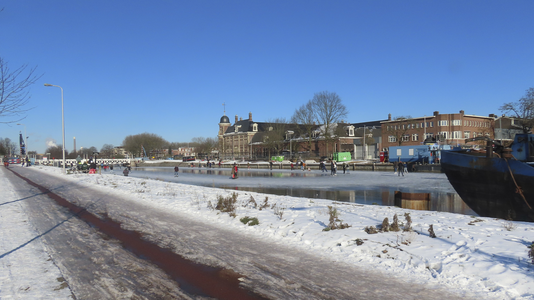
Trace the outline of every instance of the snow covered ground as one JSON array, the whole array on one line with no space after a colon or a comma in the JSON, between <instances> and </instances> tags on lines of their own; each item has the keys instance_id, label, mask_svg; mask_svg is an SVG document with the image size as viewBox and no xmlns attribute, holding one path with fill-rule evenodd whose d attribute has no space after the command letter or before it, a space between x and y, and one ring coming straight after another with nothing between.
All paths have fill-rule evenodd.
<instances>
[{"instance_id":1,"label":"snow covered ground","mask_svg":"<svg viewBox=\"0 0 534 300\"><path fill-rule=\"evenodd\" d=\"M534 299L534 265L528 255L529 247L534 241L534 223L515 222L443 212L407 210L389 206L366 205L325 200L271 195L198 186L170 182L173 173L169 173L169 182L162 176L157 179L123 177L119 170L95 175L63 175L60 168L48 167L33 167L35 171L61 177L82 185L92 186L131 198L140 203L173 212L199 218L207 222L275 243L281 243L348 264L355 264L388 272L407 277L416 282L438 284L450 290L464 291L466 296L489 299ZM46 252L29 223L24 211L24 199L18 199L10 183L2 176L6 170L2 169L0 173L0 232L2 240L0 258L0 298L16 298L66 299L70 294L70 290L61 288L61 274L49 260ZM236 218L215 209L218 197L226 198L237 192ZM371 226L380 227L385 217L392 223L396 214L402 231L369 234L364 230ZM336 209L343 224L348 224L348 228L325 231L330 222L329 206ZM245 217L257 218L260 224L248 227L239 220ZM385 175L378 172L366 172L365 177L379 176L383 184ZM405 213L409 213L412 231L403 231L407 223ZM437 237L431 238L428 231L431 224ZM263 177L262 184L267 186L270 182ZM434 174L416 174L422 178Z\"/></svg>"}]
</instances>

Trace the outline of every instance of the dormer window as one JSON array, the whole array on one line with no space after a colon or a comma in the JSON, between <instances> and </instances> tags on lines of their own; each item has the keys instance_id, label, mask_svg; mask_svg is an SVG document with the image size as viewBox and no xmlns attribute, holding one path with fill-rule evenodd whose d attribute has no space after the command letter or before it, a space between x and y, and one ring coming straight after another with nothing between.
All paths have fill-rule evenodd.
<instances>
[{"instance_id":1,"label":"dormer window","mask_svg":"<svg viewBox=\"0 0 534 300\"><path fill-rule=\"evenodd\" d=\"M355 136L354 135L354 126L348 126L348 135L351 137Z\"/></svg>"},{"instance_id":2,"label":"dormer window","mask_svg":"<svg viewBox=\"0 0 534 300\"><path fill-rule=\"evenodd\" d=\"M258 125L259 124L255 123L253 125L253 132L257 132L258 130Z\"/></svg>"}]
</instances>

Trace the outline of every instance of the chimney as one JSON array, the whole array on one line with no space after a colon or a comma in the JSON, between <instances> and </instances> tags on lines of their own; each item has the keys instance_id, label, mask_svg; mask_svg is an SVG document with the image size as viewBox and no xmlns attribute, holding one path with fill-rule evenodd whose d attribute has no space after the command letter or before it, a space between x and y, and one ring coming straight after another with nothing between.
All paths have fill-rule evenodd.
<instances>
[{"instance_id":1,"label":"chimney","mask_svg":"<svg viewBox=\"0 0 534 300\"><path fill-rule=\"evenodd\" d=\"M235 123L239 122L238 121L238 115L235 115Z\"/></svg>"},{"instance_id":2,"label":"chimney","mask_svg":"<svg viewBox=\"0 0 534 300\"><path fill-rule=\"evenodd\" d=\"M253 113L249 112L249 121L252 121L252 114Z\"/></svg>"},{"instance_id":3,"label":"chimney","mask_svg":"<svg viewBox=\"0 0 534 300\"><path fill-rule=\"evenodd\" d=\"M74 149L74 153L76 153L76 139L77 138L73 137Z\"/></svg>"},{"instance_id":4,"label":"chimney","mask_svg":"<svg viewBox=\"0 0 534 300\"><path fill-rule=\"evenodd\" d=\"M388 121L391 121L391 114L388 114Z\"/></svg>"},{"instance_id":5,"label":"chimney","mask_svg":"<svg viewBox=\"0 0 534 300\"><path fill-rule=\"evenodd\" d=\"M434 111L433 115L436 116L440 115L439 114L439 111Z\"/></svg>"},{"instance_id":6,"label":"chimney","mask_svg":"<svg viewBox=\"0 0 534 300\"><path fill-rule=\"evenodd\" d=\"M463 115L464 115L464 111L462 110L460 110L460 114Z\"/></svg>"},{"instance_id":7,"label":"chimney","mask_svg":"<svg viewBox=\"0 0 534 300\"><path fill-rule=\"evenodd\" d=\"M240 121L242 121L242 118L240 118Z\"/></svg>"}]
</instances>

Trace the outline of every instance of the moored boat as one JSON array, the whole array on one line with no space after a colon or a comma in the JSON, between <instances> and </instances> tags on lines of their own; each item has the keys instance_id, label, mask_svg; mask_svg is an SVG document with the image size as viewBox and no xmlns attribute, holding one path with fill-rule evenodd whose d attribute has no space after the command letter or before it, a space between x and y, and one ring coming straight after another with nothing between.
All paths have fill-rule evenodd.
<instances>
[{"instance_id":1,"label":"moored boat","mask_svg":"<svg viewBox=\"0 0 534 300\"><path fill-rule=\"evenodd\" d=\"M534 222L534 134L517 134L511 148L504 148L496 141L489 140L485 151L470 149L455 149L442 152L442 170L446 175L451 184L462 199L471 209L481 216L513 220Z\"/></svg>"}]
</instances>

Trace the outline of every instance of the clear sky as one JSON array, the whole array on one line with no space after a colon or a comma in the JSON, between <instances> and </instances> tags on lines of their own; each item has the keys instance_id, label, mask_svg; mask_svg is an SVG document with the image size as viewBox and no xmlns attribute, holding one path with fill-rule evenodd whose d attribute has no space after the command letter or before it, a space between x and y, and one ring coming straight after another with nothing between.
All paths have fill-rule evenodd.
<instances>
[{"instance_id":1,"label":"clear sky","mask_svg":"<svg viewBox=\"0 0 534 300\"><path fill-rule=\"evenodd\" d=\"M77 141L77 148L94 146L99 149L105 144L120 146L126 136L147 132L159 135L170 142L187 142L196 137L216 137L224 103L231 123L236 115L245 119L251 111L254 121L268 121L277 118L290 118L296 108L307 102L318 91L336 92L349 110L348 122L362 122L386 119L388 115L420 117L434 113L455 113L461 110L474 115L500 114L499 108L503 103L517 101L534 83L534 1L454 0L443 1L421 0L280 1L162 0L157 1L119 0L47 0L1 0L0 9L0 55L13 69L26 63L44 76L31 88L30 111L21 123L26 125L29 149L43 153L49 140L61 145L61 89L54 87L44 87L45 82L64 88L66 148L72 152L74 136ZM24 132L24 126L0 124L0 137L18 141L18 131Z\"/></svg>"}]
</instances>

